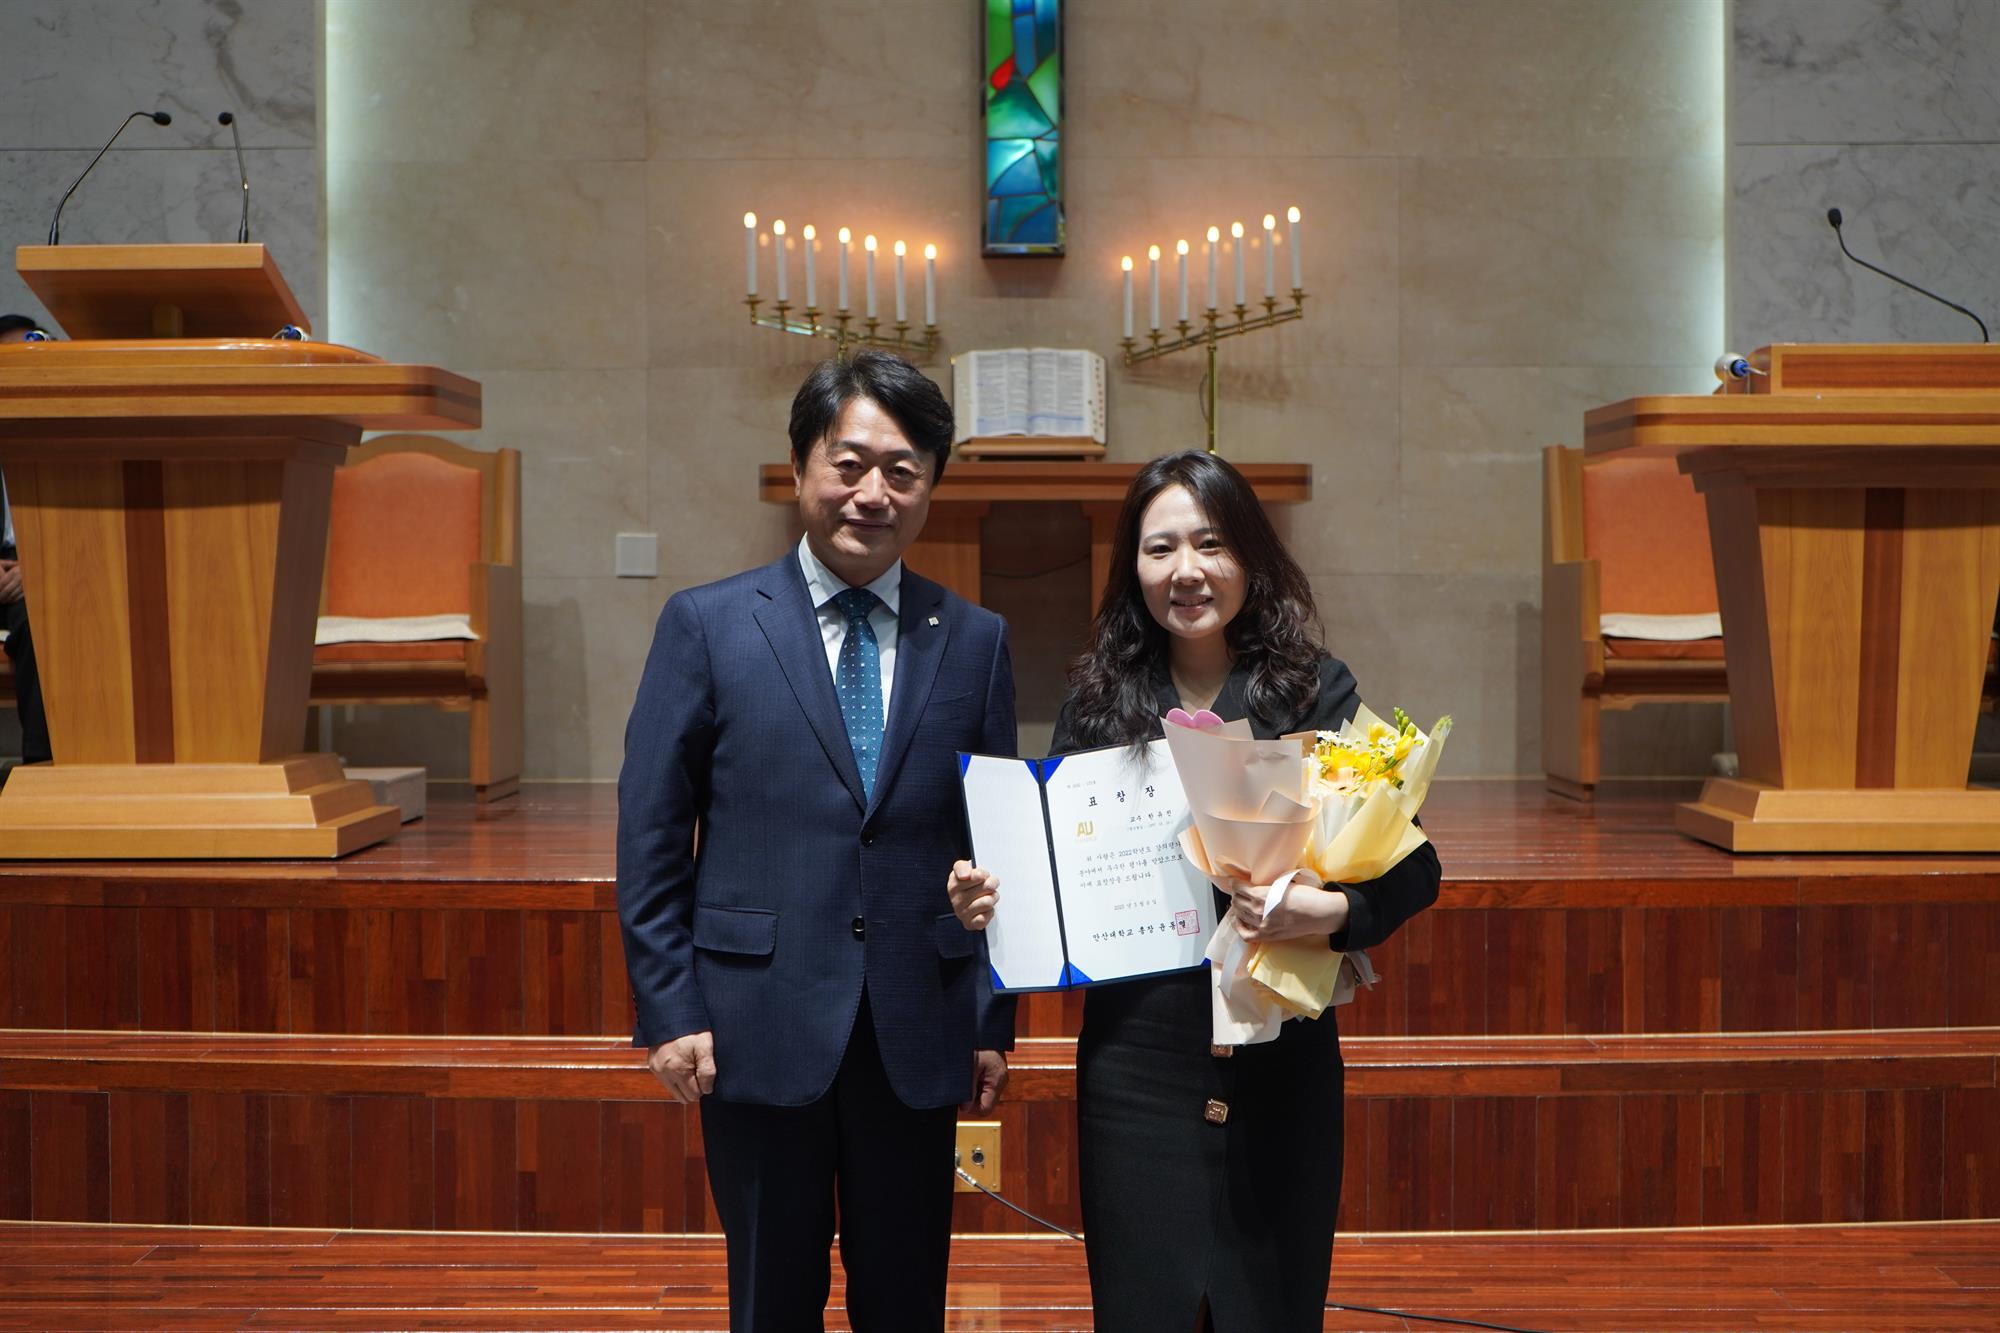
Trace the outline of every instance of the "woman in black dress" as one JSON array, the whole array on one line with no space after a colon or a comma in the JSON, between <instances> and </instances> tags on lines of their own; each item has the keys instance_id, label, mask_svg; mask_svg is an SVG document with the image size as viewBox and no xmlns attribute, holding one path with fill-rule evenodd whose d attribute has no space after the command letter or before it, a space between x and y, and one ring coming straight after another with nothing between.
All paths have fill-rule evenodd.
<instances>
[{"instance_id":1,"label":"woman in black dress","mask_svg":"<svg viewBox=\"0 0 2000 1333\"><path fill-rule=\"evenodd\" d=\"M1342 1176L1342 1067L1335 1016L1286 1022L1275 1042L1239 1047L1211 1047L1210 976L1203 970L1089 989L1078 1053L1081 1199L1097 1333L1290 1333L1321 1329ZM1360 699L1350 671L1322 647L1309 581L1277 536L1250 486L1227 461L1194 450L1152 461L1134 478L1117 525L1109 575L1088 647L1074 665L1051 747L1058 753L1159 737L1161 716L1174 707L1248 719L1259 738L1337 726L1355 714ZM1322 937L1333 950L1376 946L1436 897L1441 873L1436 853L1428 843L1379 880L1318 890L1294 886L1268 921L1244 932L1253 941ZM954 905L967 927L982 929L996 910L1000 886L963 861L949 883ZM1257 920L1264 890L1251 886L1237 895L1245 920Z\"/></svg>"}]
</instances>

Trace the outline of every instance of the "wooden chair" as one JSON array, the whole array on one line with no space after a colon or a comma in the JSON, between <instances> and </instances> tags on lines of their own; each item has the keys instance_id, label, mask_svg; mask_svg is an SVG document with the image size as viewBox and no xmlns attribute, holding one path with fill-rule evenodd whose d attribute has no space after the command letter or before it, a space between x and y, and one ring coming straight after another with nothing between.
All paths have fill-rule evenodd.
<instances>
[{"instance_id":1,"label":"wooden chair","mask_svg":"<svg viewBox=\"0 0 2000 1333\"><path fill-rule=\"evenodd\" d=\"M500 799L517 791L522 769L523 696L522 598L518 543L520 515L518 450L476 451L437 437L397 433L372 439L352 451L334 481L322 615L373 619L449 615L468 616L471 637L392 641L390 637L316 646L310 698L313 704L421 704L470 713L470 777L480 801Z\"/></svg>"},{"instance_id":2,"label":"wooden chair","mask_svg":"<svg viewBox=\"0 0 2000 1333\"><path fill-rule=\"evenodd\" d=\"M1543 593L1543 755L1548 789L1579 800L1590 800L1599 776L1601 711L1651 703L1727 700L1726 665L1718 618L1711 634L1696 638L1645 636L1645 618L1718 616L1718 604L1704 501L1671 458L1617 458L1583 467L1581 450L1553 445L1544 450ZM1641 618L1620 634L1606 634L1605 615Z\"/></svg>"}]
</instances>

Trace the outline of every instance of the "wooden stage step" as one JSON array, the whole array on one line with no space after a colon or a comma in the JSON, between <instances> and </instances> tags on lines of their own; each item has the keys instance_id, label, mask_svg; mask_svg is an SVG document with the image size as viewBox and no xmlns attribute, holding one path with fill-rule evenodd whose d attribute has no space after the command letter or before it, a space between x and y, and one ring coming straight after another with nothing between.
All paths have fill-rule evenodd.
<instances>
[{"instance_id":1,"label":"wooden stage step","mask_svg":"<svg viewBox=\"0 0 2000 1333\"><path fill-rule=\"evenodd\" d=\"M723 1258L719 1238L500 1236L0 1224L0 1329L92 1328L565 1330L578 1328L713 1331L728 1327ZM1330 1302L1551 1330L1781 1328L1791 1330L1990 1328L2000 1326L2000 1222L1488 1235L1343 1235L1335 1242ZM954 1242L946 1326L956 1333L1040 1333L1091 1328L1083 1247L1060 1238L964 1237ZM1330 1309L1324 1330L1437 1329L1437 1323ZM836 1261L829 1328L846 1329L841 1272Z\"/></svg>"},{"instance_id":2,"label":"wooden stage step","mask_svg":"<svg viewBox=\"0 0 2000 1333\"><path fill-rule=\"evenodd\" d=\"M1606 782L1591 806L1550 797L1537 782L1443 781L1433 789L1424 814L1445 866L1440 901L1374 955L1385 982L1339 1015L1344 1033L1418 1036L1810 1030L2000 1025L2000 858L1733 857L1673 832L1673 803L1696 792L1695 784ZM0 864L0 1027L487 1036L624 1035L631 1027L612 876L616 794L607 786L531 786L496 810L436 788L426 817L385 844L332 864ZM1027 1036L1075 1035L1080 996L1026 996L1019 1030Z\"/></svg>"},{"instance_id":3,"label":"wooden stage step","mask_svg":"<svg viewBox=\"0 0 2000 1333\"><path fill-rule=\"evenodd\" d=\"M8 1031L0 1034L0 1217L48 1220L599 1232L713 1230L697 1117L662 1095L628 1044L604 1039L410 1039ZM1539 1038L1353 1038L1343 1043L1349 1072L1343 1226L1371 1230L1593 1227L1965 1218L2000 1213L2000 1028L1831 1033ZM1002 1191L1024 1207L1076 1226L1073 1044L1062 1038L1023 1042L1003 1113ZM964 1231L1013 1230L1018 1223L992 1200L963 1195L956 1220Z\"/></svg>"}]
</instances>

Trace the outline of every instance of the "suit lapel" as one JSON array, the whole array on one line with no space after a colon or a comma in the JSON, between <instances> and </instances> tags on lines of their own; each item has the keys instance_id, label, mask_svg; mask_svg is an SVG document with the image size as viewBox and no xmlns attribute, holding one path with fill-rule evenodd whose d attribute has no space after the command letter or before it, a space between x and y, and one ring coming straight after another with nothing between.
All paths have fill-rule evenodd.
<instances>
[{"instance_id":1,"label":"suit lapel","mask_svg":"<svg viewBox=\"0 0 2000 1333\"><path fill-rule=\"evenodd\" d=\"M930 696L951 630L950 618L942 614L946 591L939 585L912 573L905 565L901 586L895 673L883 749L875 782L875 804L880 802L907 751Z\"/></svg>"},{"instance_id":2,"label":"suit lapel","mask_svg":"<svg viewBox=\"0 0 2000 1333\"><path fill-rule=\"evenodd\" d=\"M862 786L826 659L816 609L812 606L795 550L765 569L757 589L767 599L754 614L808 722L834 768L858 806L865 806Z\"/></svg>"}]
</instances>

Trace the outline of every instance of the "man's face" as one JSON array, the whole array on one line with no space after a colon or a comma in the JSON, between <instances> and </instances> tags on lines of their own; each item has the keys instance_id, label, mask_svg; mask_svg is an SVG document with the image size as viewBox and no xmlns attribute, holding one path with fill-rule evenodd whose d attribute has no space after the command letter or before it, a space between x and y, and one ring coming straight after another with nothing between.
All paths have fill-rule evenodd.
<instances>
[{"instance_id":1,"label":"man's face","mask_svg":"<svg viewBox=\"0 0 2000 1333\"><path fill-rule=\"evenodd\" d=\"M935 461L909 441L892 418L874 401L858 396L845 406L829 433L813 447L803 466L794 464L797 498L810 550L829 569L851 586L863 586L887 571L922 532L935 480Z\"/></svg>"}]
</instances>

